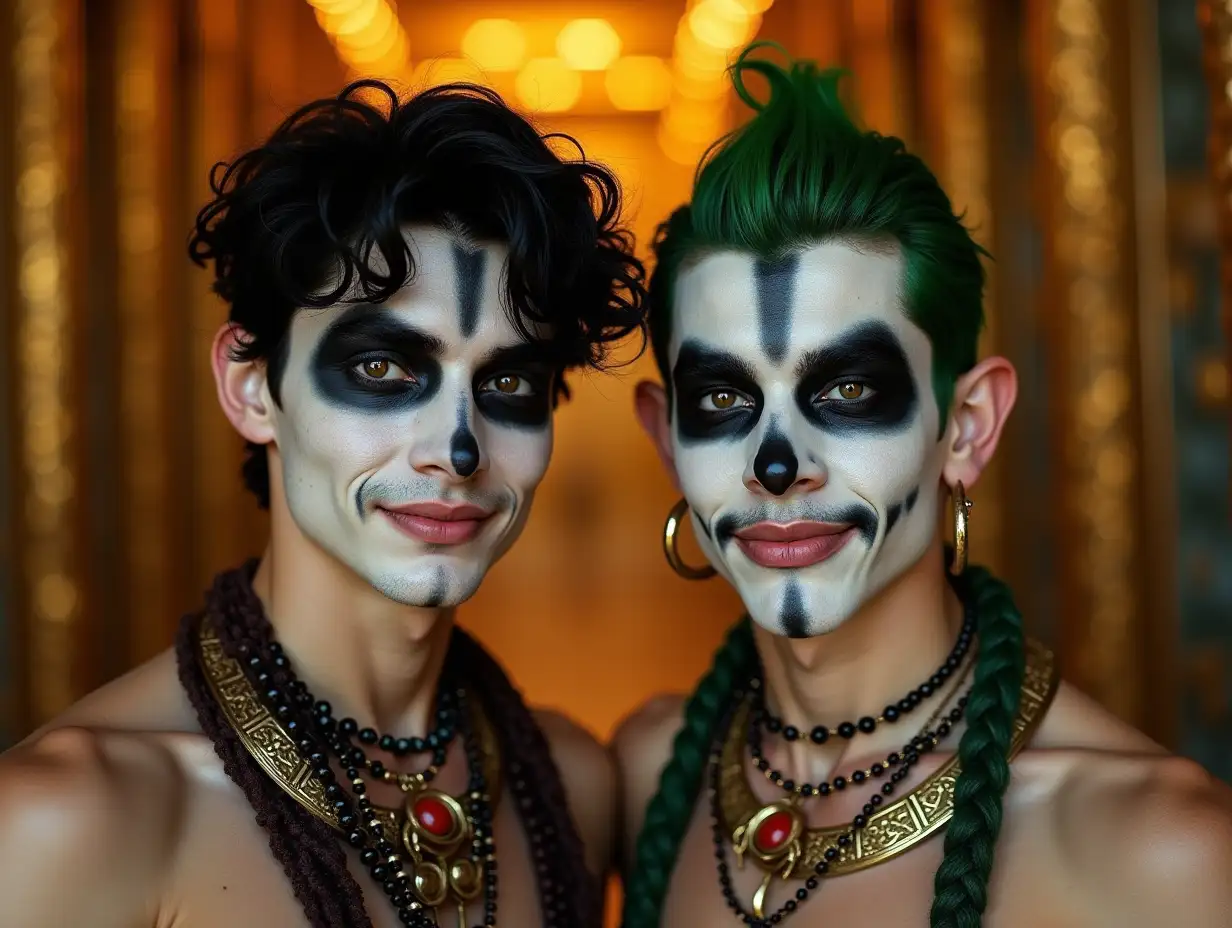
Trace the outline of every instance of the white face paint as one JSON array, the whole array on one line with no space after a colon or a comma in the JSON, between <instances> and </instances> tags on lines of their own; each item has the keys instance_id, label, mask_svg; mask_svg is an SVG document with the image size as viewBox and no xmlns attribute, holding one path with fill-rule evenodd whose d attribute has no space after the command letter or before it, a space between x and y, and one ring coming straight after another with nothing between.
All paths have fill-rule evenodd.
<instances>
[{"instance_id":1,"label":"white face paint","mask_svg":"<svg viewBox=\"0 0 1232 928\"><path fill-rule=\"evenodd\" d=\"M897 249L861 247L831 240L779 262L763 262L745 253L718 251L685 266L677 279L670 355L673 385L672 436L676 467L703 549L713 565L737 588L753 620L774 633L802 637L830 632L923 555L934 534L944 446L938 441L939 416L930 383L931 347L926 335L902 311L903 260Z\"/></svg>"},{"instance_id":2,"label":"white face paint","mask_svg":"<svg viewBox=\"0 0 1232 928\"><path fill-rule=\"evenodd\" d=\"M442 229L417 227L407 233L417 269L413 281L385 303L299 311L293 318L275 428L289 513L302 532L392 600L409 605L453 606L472 596L490 566L510 547L525 523L535 490L546 470L552 446L551 394L554 373L543 346L523 341L503 310L500 285L508 250L493 245L468 250Z\"/></svg>"}]
</instances>

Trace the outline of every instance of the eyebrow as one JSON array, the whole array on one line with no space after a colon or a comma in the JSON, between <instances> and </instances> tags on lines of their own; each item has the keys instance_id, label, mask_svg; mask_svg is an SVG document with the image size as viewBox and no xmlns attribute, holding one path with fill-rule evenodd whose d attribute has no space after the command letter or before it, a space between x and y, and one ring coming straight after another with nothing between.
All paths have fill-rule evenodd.
<instances>
[{"instance_id":1,"label":"eyebrow","mask_svg":"<svg viewBox=\"0 0 1232 928\"><path fill-rule=\"evenodd\" d=\"M821 367L871 360L883 360L888 356L905 358L905 352L898 338L887 324L879 320L860 323L846 330L829 343L806 351L795 364L794 373L798 379Z\"/></svg>"},{"instance_id":2,"label":"eyebrow","mask_svg":"<svg viewBox=\"0 0 1232 928\"><path fill-rule=\"evenodd\" d=\"M533 340L497 347L489 351L477 366L477 370L485 370L499 366L520 366L538 364L555 366L559 363L551 342L544 340Z\"/></svg>"},{"instance_id":3,"label":"eyebrow","mask_svg":"<svg viewBox=\"0 0 1232 928\"><path fill-rule=\"evenodd\" d=\"M445 344L440 338L417 328L400 319L391 311L377 304L358 303L345 310L330 325L322 335L320 341L342 342L370 340L396 344L401 348L436 357L444 352Z\"/></svg>"},{"instance_id":4,"label":"eyebrow","mask_svg":"<svg viewBox=\"0 0 1232 928\"><path fill-rule=\"evenodd\" d=\"M681 345L673 371L673 378L686 374L693 376L710 376L718 378L739 378L749 381L755 381L756 377L753 367L745 360L737 356L694 339L688 339Z\"/></svg>"}]
</instances>

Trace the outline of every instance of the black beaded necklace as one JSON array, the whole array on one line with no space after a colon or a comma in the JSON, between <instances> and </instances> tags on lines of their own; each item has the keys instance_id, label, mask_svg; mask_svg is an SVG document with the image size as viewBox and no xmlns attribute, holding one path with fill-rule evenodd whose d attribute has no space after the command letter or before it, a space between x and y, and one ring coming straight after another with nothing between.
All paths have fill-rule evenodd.
<instances>
[{"instance_id":1,"label":"black beaded necklace","mask_svg":"<svg viewBox=\"0 0 1232 928\"><path fill-rule=\"evenodd\" d=\"M863 716L855 722L844 721L832 730L845 739L854 738L857 733L872 733L880 723L894 723L909 713L938 690L962 664L976 632L977 618L973 604L964 604L964 620L956 641L945 661L930 677L895 703L887 705L879 716ZM753 698L754 727L776 735L781 734L785 741L793 742L801 738L801 728L786 723L766 707L764 699L764 683L759 674L751 680L749 685ZM830 739L832 729L824 725L816 725L809 730L808 737L815 745L822 745Z\"/></svg>"},{"instance_id":2,"label":"black beaded necklace","mask_svg":"<svg viewBox=\"0 0 1232 928\"><path fill-rule=\"evenodd\" d=\"M925 731L904 745L899 753L899 766L869 799L853 819L850 827L837 838L835 845L826 849L823 859L814 866L814 872L807 877L802 887L776 911L761 918L746 910L736 895L726 854L727 837L724 828L720 795L720 776L724 734L731 721L730 711L712 743L709 760L710 811L717 873L722 894L728 907L745 924L756 928L777 925L798 909L818 886L843 849L852 845L855 834L866 826L869 818L906 777L923 755L935 749L945 739L940 725L936 731ZM947 735L952 729L952 725L961 719L967 703L965 695L947 716L944 726ZM745 695L738 691L732 703L733 712Z\"/></svg>"},{"instance_id":3,"label":"black beaded necklace","mask_svg":"<svg viewBox=\"0 0 1232 928\"><path fill-rule=\"evenodd\" d=\"M464 710L467 696L464 687L447 685L444 674L438 686L436 729L423 738L398 738L359 726L351 717L336 721L328 702L318 701L295 675L281 646L271 639L262 643L241 639L235 653L268 707L297 741L296 748L310 763L313 776L323 784L326 798L332 805L349 844L360 851L360 859L394 906L402 924L411 928L436 928L436 919L414 895L411 878L405 871L401 854L385 833L360 771L379 780L396 783L397 775L372 759L350 739L369 745L392 746L395 754L432 752L432 765L416 775L424 784L432 780L457 732L462 734L470 773L467 794L468 817L472 831L472 858L484 860L484 927L494 928L496 921L498 883L492 827L492 808L483 769L483 754ZM328 758L331 754L341 762L351 788L349 793L338 784ZM311 715L311 725L306 725L304 715Z\"/></svg>"}]
</instances>

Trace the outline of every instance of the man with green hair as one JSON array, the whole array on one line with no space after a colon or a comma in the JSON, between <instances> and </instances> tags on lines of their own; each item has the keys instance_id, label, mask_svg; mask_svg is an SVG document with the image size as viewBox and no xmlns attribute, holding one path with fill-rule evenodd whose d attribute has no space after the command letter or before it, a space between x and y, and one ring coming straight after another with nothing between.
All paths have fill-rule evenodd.
<instances>
[{"instance_id":1,"label":"man with green hair","mask_svg":"<svg viewBox=\"0 0 1232 928\"><path fill-rule=\"evenodd\" d=\"M664 385L640 384L636 411L683 496L664 529L669 562L686 577L720 574L739 591L747 611L688 700L658 699L628 718L615 737L626 807L625 928L797 923L901 925L968 926L1232 926L1232 793L1195 765L1168 753L1058 680L1052 654L1027 638L1008 589L986 571L966 564L970 488L990 461L1016 397L1016 374L1005 358L976 359L984 280L980 253L929 169L896 138L857 129L839 101L839 74L802 61L781 67L747 52L732 66L735 89L756 115L713 150L696 177L693 197L660 228L650 295L653 343ZM676 532L686 513L711 566L688 566L675 551ZM744 86L754 72L770 83L763 103ZM937 516L953 524L954 548L945 545Z\"/></svg>"}]
</instances>

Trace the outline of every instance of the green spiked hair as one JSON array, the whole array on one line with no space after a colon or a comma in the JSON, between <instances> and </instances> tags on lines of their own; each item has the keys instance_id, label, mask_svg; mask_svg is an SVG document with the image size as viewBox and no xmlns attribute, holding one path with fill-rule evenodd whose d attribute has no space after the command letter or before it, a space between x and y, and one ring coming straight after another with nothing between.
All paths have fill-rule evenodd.
<instances>
[{"instance_id":1,"label":"green spiked hair","mask_svg":"<svg viewBox=\"0 0 1232 928\"><path fill-rule=\"evenodd\" d=\"M929 336L933 351L932 383L942 425L946 421L956 378L974 365L981 326L984 273L980 258L985 252L972 239L931 170L897 138L859 129L840 102L841 69L821 70L811 61L793 61L788 68L749 55L759 48L779 46L764 41L748 47L731 67L734 90L756 114L748 123L715 145L697 172L690 204L678 208L659 228L654 241L656 267L650 282L650 319L653 349L666 387L670 390L669 354L675 282L684 263L714 249L737 249L768 260L828 240L844 240L876 247L897 243L905 258L904 301L908 317ZM758 101L745 85L749 73L761 74L769 83L769 99Z\"/></svg>"},{"instance_id":2,"label":"green spiked hair","mask_svg":"<svg viewBox=\"0 0 1232 928\"><path fill-rule=\"evenodd\" d=\"M737 94L757 112L750 123L720 142L698 172L691 204L680 208L661 226L655 242L657 264L650 286L651 341L667 388L673 288L682 265L709 250L731 247L771 259L820 241L838 239L874 246L895 241L905 256L904 300L907 314L929 337L933 347L932 383L943 423L946 419L956 377L974 365L982 314L982 250L973 242L932 173L895 138L858 130L839 102L839 71L820 71L812 62L796 61L787 69L748 56L760 43L745 50L731 69ZM930 928L978 928L987 903L987 890L1009 777L1008 754L1024 671L1023 622L1007 587L984 569L972 567L958 580L959 592L978 614L978 656L966 711L967 728L957 749L963 770L955 786L954 811L946 830L944 859L935 874ZM622 928L658 928L676 857L700 795L708 752L729 707L735 687L756 670L758 657L747 618L735 626L684 707L682 724L637 838L636 859L625 886ZM768 102L756 102L744 85L747 72L761 73L771 84Z\"/></svg>"}]
</instances>

